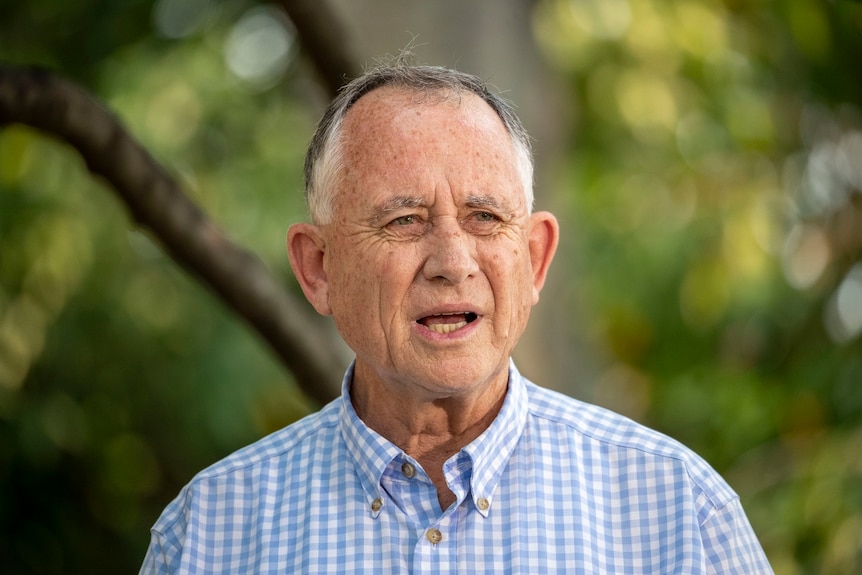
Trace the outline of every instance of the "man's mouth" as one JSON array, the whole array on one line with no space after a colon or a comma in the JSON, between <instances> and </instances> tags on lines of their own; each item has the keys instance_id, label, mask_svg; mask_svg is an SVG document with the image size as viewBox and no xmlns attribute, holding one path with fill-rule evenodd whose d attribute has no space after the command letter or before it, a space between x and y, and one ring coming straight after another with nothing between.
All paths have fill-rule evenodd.
<instances>
[{"instance_id":1,"label":"man's mouth","mask_svg":"<svg viewBox=\"0 0 862 575\"><path fill-rule=\"evenodd\" d=\"M473 312L455 312L451 313L447 313L435 314L421 318L416 321L434 332L441 334L448 334L462 328L477 319L477 314Z\"/></svg>"}]
</instances>

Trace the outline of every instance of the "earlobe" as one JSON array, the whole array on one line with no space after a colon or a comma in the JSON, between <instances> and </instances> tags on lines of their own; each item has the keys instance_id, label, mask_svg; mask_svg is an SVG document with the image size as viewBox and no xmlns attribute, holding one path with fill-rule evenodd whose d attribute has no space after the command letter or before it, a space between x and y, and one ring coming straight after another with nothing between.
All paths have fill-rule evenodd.
<instances>
[{"instance_id":1,"label":"earlobe","mask_svg":"<svg viewBox=\"0 0 862 575\"><path fill-rule=\"evenodd\" d=\"M314 225L305 223L299 223L291 226L288 231L287 240L287 249L290 262L296 278L305 296L316 310L323 315L331 315L332 311L329 304L328 279L324 263L325 250L326 246L320 228Z\"/></svg>"},{"instance_id":2,"label":"earlobe","mask_svg":"<svg viewBox=\"0 0 862 575\"><path fill-rule=\"evenodd\" d=\"M555 217L550 212L536 212L531 215L529 238L529 246L533 276L533 304L537 303L539 299L539 294L545 282L549 268L557 247L559 239L559 225Z\"/></svg>"}]
</instances>

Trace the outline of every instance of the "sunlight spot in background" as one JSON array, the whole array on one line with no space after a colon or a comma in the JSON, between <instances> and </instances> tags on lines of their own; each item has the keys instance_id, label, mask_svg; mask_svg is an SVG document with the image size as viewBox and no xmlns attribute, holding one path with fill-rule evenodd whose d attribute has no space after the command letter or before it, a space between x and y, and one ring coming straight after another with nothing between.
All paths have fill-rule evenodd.
<instances>
[{"instance_id":1,"label":"sunlight spot in background","mask_svg":"<svg viewBox=\"0 0 862 575\"><path fill-rule=\"evenodd\" d=\"M744 280L751 281L765 280L768 269L767 255L757 240L752 222L757 217L755 213L756 203L747 210L728 216L723 222L722 245L723 258L728 272L731 276L734 283Z\"/></svg>"},{"instance_id":2,"label":"sunlight spot in background","mask_svg":"<svg viewBox=\"0 0 862 575\"><path fill-rule=\"evenodd\" d=\"M784 274L787 281L792 287L802 290L812 287L821 277L831 260L832 255L828 237L822 229L817 226L800 223L794 226L785 241L782 261Z\"/></svg>"},{"instance_id":3,"label":"sunlight spot in background","mask_svg":"<svg viewBox=\"0 0 862 575\"><path fill-rule=\"evenodd\" d=\"M829 300L824 313L824 323L828 334L835 342L840 343L848 342L862 333L862 263L856 263L847 274Z\"/></svg>"},{"instance_id":4,"label":"sunlight spot in background","mask_svg":"<svg viewBox=\"0 0 862 575\"><path fill-rule=\"evenodd\" d=\"M17 390L23 384L32 364L38 357L44 345L46 328L48 321L45 312L29 294L24 294L16 299L8 306L0 319L0 389Z\"/></svg>"},{"instance_id":5,"label":"sunlight spot in background","mask_svg":"<svg viewBox=\"0 0 862 575\"><path fill-rule=\"evenodd\" d=\"M669 83L662 77L645 69L635 69L622 72L618 77L616 84L615 96L622 116L639 136L647 136L650 130L657 128L672 133L676 126L678 115L677 104Z\"/></svg>"},{"instance_id":6,"label":"sunlight spot in background","mask_svg":"<svg viewBox=\"0 0 862 575\"><path fill-rule=\"evenodd\" d=\"M856 201L862 188L862 133L856 127L859 109L846 105L834 112L822 106L811 104L806 106L800 118L799 133L806 149L786 159L783 170L783 180L792 209L787 210L793 224L785 240L782 263L788 284L797 289L808 289L824 277L833 261L841 261L854 252L858 230ZM862 329L862 264L857 263L836 289L823 312L824 325L831 339L837 343L843 343L857 337Z\"/></svg>"},{"instance_id":7,"label":"sunlight spot in background","mask_svg":"<svg viewBox=\"0 0 862 575\"><path fill-rule=\"evenodd\" d=\"M678 69L681 62L680 54L670 37L670 33L666 15L663 7L658 6L650 0L631 0L632 20L637 24L629 27L625 40L632 56L648 64L651 68L658 69L669 73Z\"/></svg>"},{"instance_id":8,"label":"sunlight spot in background","mask_svg":"<svg viewBox=\"0 0 862 575\"><path fill-rule=\"evenodd\" d=\"M534 38L539 46L553 64L561 70L577 70L584 66L595 52L592 39L586 35L575 21L574 17L565 0L550 0L538 4L533 13L531 25Z\"/></svg>"},{"instance_id":9,"label":"sunlight spot in background","mask_svg":"<svg viewBox=\"0 0 862 575\"><path fill-rule=\"evenodd\" d=\"M256 7L244 14L234 26L225 44L224 50L227 66L237 77L257 88L264 89L273 86L286 71L295 51L295 31L286 16L276 9L265 7Z\"/></svg>"},{"instance_id":10,"label":"sunlight spot in background","mask_svg":"<svg viewBox=\"0 0 862 575\"><path fill-rule=\"evenodd\" d=\"M673 2L678 26L671 27L678 46L693 56L704 60L716 57L727 49L727 33L723 14L717 12L707 5L689 0Z\"/></svg>"},{"instance_id":11,"label":"sunlight spot in background","mask_svg":"<svg viewBox=\"0 0 862 575\"><path fill-rule=\"evenodd\" d=\"M840 151L840 144L827 141L821 143L813 150L808 158L804 179L801 183L802 201L804 206L818 215L832 213L845 203L848 197L848 189L840 171L840 167L837 161Z\"/></svg>"},{"instance_id":12,"label":"sunlight spot in background","mask_svg":"<svg viewBox=\"0 0 862 575\"><path fill-rule=\"evenodd\" d=\"M856 514L844 519L834 531L834 535L828 543L823 561L824 565L823 573L853 573L859 564L860 550L862 546L859 535L862 531L862 515ZM856 459L857 451L851 458Z\"/></svg>"},{"instance_id":13,"label":"sunlight spot in background","mask_svg":"<svg viewBox=\"0 0 862 575\"><path fill-rule=\"evenodd\" d=\"M800 120L800 136L810 150L802 165L801 173L788 183L795 186L795 199L803 217L831 215L843 207L853 193L862 190L862 132L842 127L834 114L819 106L809 105L805 109ZM860 113L855 107L843 111L852 118Z\"/></svg>"},{"instance_id":14,"label":"sunlight spot in background","mask_svg":"<svg viewBox=\"0 0 862 575\"><path fill-rule=\"evenodd\" d=\"M154 28L158 34L170 39L178 39L187 37L206 28L216 18L217 6L213 0L158 0L153 7L152 18Z\"/></svg>"},{"instance_id":15,"label":"sunlight spot in background","mask_svg":"<svg viewBox=\"0 0 862 575\"><path fill-rule=\"evenodd\" d=\"M81 220L65 215L48 213L34 220L16 247L24 252L29 265L23 274L20 293L8 296L8 303L0 309L0 388L16 390L23 384L31 367L42 353L48 329L79 285L91 265L93 256L87 228ZM0 261L5 256L0 248Z\"/></svg>"},{"instance_id":16,"label":"sunlight spot in background","mask_svg":"<svg viewBox=\"0 0 862 575\"><path fill-rule=\"evenodd\" d=\"M788 208L786 200L778 190L779 185L776 181L774 190L763 193L756 198L751 210L749 223L756 242L765 253L775 256L782 253L785 240L784 214Z\"/></svg>"},{"instance_id":17,"label":"sunlight spot in background","mask_svg":"<svg viewBox=\"0 0 862 575\"><path fill-rule=\"evenodd\" d=\"M569 7L574 20L580 28L589 34L597 38L608 39L618 39L628 30L632 17L631 9L627 0L569 0Z\"/></svg>"},{"instance_id":18,"label":"sunlight spot in background","mask_svg":"<svg viewBox=\"0 0 862 575\"><path fill-rule=\"evenodd\" d=\"M835 167L840 177L845 184L857 190L862 190L862 132L856 131L852 131L842 135L839 144L835 159Z\"/></svg>"}]
</instances>

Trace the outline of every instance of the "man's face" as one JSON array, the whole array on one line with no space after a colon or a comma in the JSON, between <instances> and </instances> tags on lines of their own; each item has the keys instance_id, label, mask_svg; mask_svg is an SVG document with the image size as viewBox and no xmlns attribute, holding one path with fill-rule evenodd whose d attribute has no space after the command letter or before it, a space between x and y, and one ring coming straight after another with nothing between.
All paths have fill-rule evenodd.
<instances>
[{"instance_id":1,"label":"man's face","mask_svg":"<svg viewBox=\"0 0 862 575\"><path fill-rule=\"evenodd\" d=\"M537 279L531 255L531 220L512 142L496 113L475 94L419 100L412 94L388 86L365 95L351 108L344 120L344 169L335 200L333 221L320 227L326 285L324 302L317 310L332 314L342 336L357 355L355 375L359 380L374 378L398 389L437 399L475 390L506 377L509 357L526 324L543 278Z\"/></svg>"}]
</instances>

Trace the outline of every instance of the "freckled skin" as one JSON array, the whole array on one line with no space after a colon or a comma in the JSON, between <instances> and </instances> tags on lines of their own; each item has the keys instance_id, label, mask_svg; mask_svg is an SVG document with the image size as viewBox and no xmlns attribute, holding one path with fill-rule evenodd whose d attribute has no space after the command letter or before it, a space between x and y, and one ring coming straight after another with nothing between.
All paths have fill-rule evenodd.
<instances>
[{"instance_id":1,"label":"freckled skin","mask_svg":"<svg viewBox=\"0 0 862 575\"><path fill-rule=\"evenodd\" d=\"M336 198L332 222L321 226L298 224L291 228L288 239L291 262L304 291L319 312L332 315L342 336L357 355L351 394L362 420L416 457L438 485L442 503L449 498L438 463L480 434L494 418L506 392L509 356L526 326L531 307L536 303L557 241L557 222L548 212L529 214L511 140L496 113L475 94L417 100L412 93L386 86L363 96L344 117L345 169ZM441 337L416 321L442 310L474 313L477 319L461 329Z\"/></svg>"},{"instance_id":2,"label":"freckled skin","mask_svg":"<svg viewBox=\"0 0 862 575\"><path fill-rule=\"evenodd\" d=\"M511 144L498 117L475 95L431 105L410 103L408 97L393 97L390 90L380 90L360 100L345 119L347 170L335 213L335 223L327 226L327 237L333 248L325 266L330 279L330 304L340 332L358 355L357 376L389 380L399 387L409 385L437 397L485 387L505 379L509 354L525 326L532 303L530 261L518 248L527 242L528 217ZM448 302L465 304L482 313L480 330L472 338L447 345L430 344L414 335L416 320L423 311ZM434 221L431 229L418 238L403 239L380 227L387 221L369 222L376 204L392 194L422 197L428 205L421 215ZM457 221L472 210L463 206L466 194L497 194L509 209L506 219L487 235L478 237L464 231Z\"/></svg>"}]
</instances>

